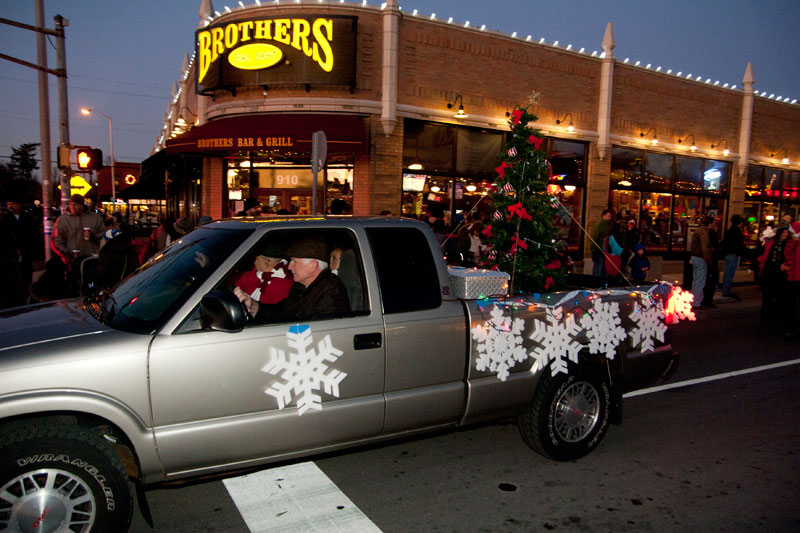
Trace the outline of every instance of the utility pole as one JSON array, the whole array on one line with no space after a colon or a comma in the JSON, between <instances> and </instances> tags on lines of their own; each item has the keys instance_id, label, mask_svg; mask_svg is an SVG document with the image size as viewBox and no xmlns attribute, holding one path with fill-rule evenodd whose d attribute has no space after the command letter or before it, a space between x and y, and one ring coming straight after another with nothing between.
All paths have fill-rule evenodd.
<instances>
[{"instance_id":1,"label":"utility pole","mask_svg":"<svg viewBox=\"0 0 800 533\"><path fill-rule=\"evenodd\" d=\"M59 81L59 99L61 103L61 133L62 145L69 147L69 138L67 110L66 63L64 48L64 26L68 26L68 21L60 16L56 17L57 30L49 30L44 25L44 7L43 0L35 0L36 27L0 17L0 23L32 31L37 32L37 64L32 63L0 53L0 58L34 69L38 71L40 116L40 137L42 168L42 193L45 248L45 258L50 259L50 240L52 225L49 219L50 187L52 183L49 114L49 95L47 73L57 77ZM57 54L58 69L48 69L47 64L46 35L55 36L61 49ZM61 199L62 213L68 208L69 188L69 177L63 172L61 178Z\"/></svg>"},{"instance_id":2,"label":"utility pole","mask_svg":"<svg viewBox=\"0 0 800 533\"><path fill-rule=\"evenodd\" d=\"M50 242L53 222L49 219L50 199L50 187L52 182L51 169L52 169L50 143L49 102L48 73L44 70L38 70L40 125L40 135L42 167L41 166L42 187L43 223L44 233L44 253L45 261L49 260L51 256ZM47 65L46 37L43 32L37 32L37 60L41 68L46 69ZM36 24L39 28L44 27L44 15L43 0L37 0L35 8Z\"/></svg>"},{"instance_id":3,"label":"utility pole","mask_svg":"<svg viewBox=\"0 0 800 533\"><path fill-rule=\"evenodd\" d=\"M68 108L68 100L66 66L65 39L64 27L69 25L69 21L65 19L60 15L54 16L56 36L56 52L57 70L64 73L57 77L57 81L59 97L59 119L60 141L60 146L70 146ZM70 177L68 173L69 168L61 171L60 179L61 185L61 212L66 213L69 206ZM44 0L36 0L40 2Z\"/></svg>"}]
</instances>

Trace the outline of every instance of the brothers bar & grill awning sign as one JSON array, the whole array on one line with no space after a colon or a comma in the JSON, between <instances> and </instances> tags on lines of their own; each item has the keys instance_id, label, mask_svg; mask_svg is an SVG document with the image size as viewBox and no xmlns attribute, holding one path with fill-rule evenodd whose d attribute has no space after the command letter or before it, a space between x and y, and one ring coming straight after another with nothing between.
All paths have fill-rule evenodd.
<instances>
[{"instance_id":1,"label":"brothers bar & grill awning sign","mask_svg":"<svg viewBox=\"0 0 800 533\"><path fill-rule=\"evenodd\" d=\"M196 90L201 95L220 89L234 91L237 86L264 86L285 84L322 85L346 85L355 88L357 17L343 16L330 16L322 17L297 15L287 17L254 19L211 25L197 31L195 40L197 65Z\"/></svg>"},{"instance_id":2,"label":"brothers bar & grill awning sign","mask_svg":"<svg viewBox=\"0 0 800 533\"><path fill-rule=\"evenodd\" d=\"M321 130L326 132L329 153L357 154L366 152L365 130L363 125L364 117L355 115L312 114L275 115L252 115L231 117L213 120L186 133L166 141L166 153L173 154L203 153L222 155L232 155L250 153L274 153L311 154L313 132Z\"/></svg>"}]
</instances>

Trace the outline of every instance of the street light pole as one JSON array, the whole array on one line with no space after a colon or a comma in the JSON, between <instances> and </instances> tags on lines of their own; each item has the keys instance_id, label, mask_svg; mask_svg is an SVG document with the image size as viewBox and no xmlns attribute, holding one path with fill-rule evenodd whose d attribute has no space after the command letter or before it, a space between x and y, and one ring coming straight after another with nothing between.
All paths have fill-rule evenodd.
<instances>
[{"instance_id":1,"label":"street light pole","mask_svg":"<svg viewBox=\"0 0 800 533\"><path fill-rule=\"evenodd\" d=\"M115 163L114 157L113 134L112 118L108 115L99 110L88 108L82 108L81 113L85 115L89 115L93 112L97 113L103 116L108 120L109 130L110 147L111 169L112 200L113 207L112 208L112 212L116 207Z\"/></svg>"}]
</instances>

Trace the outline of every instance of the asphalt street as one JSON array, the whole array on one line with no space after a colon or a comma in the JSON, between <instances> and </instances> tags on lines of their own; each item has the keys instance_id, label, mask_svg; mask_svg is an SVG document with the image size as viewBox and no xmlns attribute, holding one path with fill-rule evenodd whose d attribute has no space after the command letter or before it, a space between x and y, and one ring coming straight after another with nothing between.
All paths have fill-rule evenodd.
<instances>
[{"instance_id":1,"label":"asphalt street","mask_svg":"<svg viewBox=\"0 0 800 533\"><path fill-rule=\"evenodd\" d=\"M536 454L524 445L514 419L315 458L313 463L337 489L327 521L318 531L679 531L800 531L800 492L796 489L800 466L796 446L800 415L800 340L785 338L777 325L761 326L759 318L760 294L756 286L738 287L742 302L718 298L716 308L698 311L698 321L681 323L673 329L672 342L681 355L680 365L664 386L626 399L623 426L612 426L599 448L581 460L557 464ZM253 474L265 488L249 490L249 505L234 500L221 479L150 490L148 495L156 527L151 530L135 510L132 531L292 531L286 520L293 508L303 515L326 505L318 492L305 493L308 501L293 499L287 510L274 512L274 492L267 489L270 478L288 490L285 472L267 469ZM263 524L253 527L252 510L261 510ZM366 518L353 527L352 516L360 511Z\"/></svg>"}]
</instances>

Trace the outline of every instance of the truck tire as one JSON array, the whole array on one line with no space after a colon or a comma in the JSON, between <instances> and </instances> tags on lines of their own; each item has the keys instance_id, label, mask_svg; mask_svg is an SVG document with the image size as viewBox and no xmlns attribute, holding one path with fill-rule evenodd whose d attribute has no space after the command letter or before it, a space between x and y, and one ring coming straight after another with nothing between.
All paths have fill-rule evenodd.
<instances>
[{"instance_id":1,"label":"truck tire","mask_svg":"<svg viewBox=\"0 0 800 533\"><path fill-rule=\"evenodd\" d=\"M124 467L120 459L102 438L81 427L65 424L41 424L21 426L0 437L0 531L76 531L86 532L127 531L132 514L132 501Z\"/></svg>"},{"instance_id":2,"label":"truck tire","mask_svg":"<svg viewBox=\"0 0 800 533\"><path fill-rule=\"evenodd\" d=\"M527 445L535 451L547 457L560 461L574 460L587 454L597 446L606 433L609 422L609 407L611 399L611 388L608 379L603 372L579 369L572 375L558 374L554 377L547 368L541 377L531 404L519 417L520 432Z\"/></svg>"}]
</instances>

